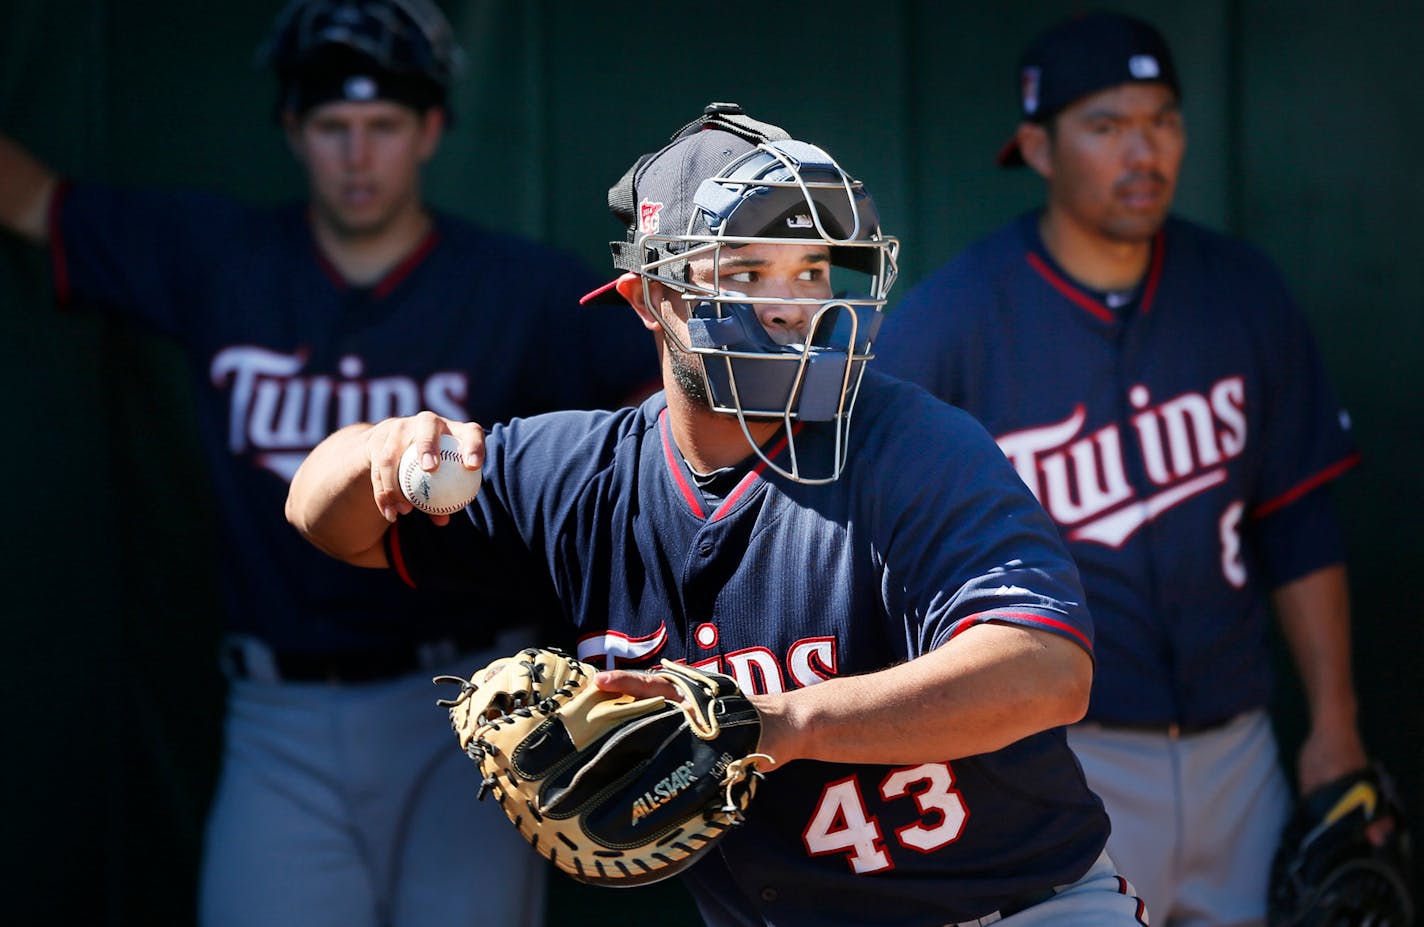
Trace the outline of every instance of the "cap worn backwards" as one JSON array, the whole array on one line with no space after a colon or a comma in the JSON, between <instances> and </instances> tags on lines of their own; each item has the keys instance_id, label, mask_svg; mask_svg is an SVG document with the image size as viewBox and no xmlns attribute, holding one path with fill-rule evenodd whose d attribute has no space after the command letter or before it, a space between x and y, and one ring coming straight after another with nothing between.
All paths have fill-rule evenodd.
<instances>
[{"instance_id":1,"label":"cap worn backwards","mask_svg":"<svg viewBox=\"0 0 1424 927\"><path fill-rule=\"evenodd\" d=\"M456 44L448 22L431 0L291 0L275 20L269 37L258 50L257 60L273 68L281 87L276 110L302 113L328 102L385 100L405 105L420 111L444 104L452 82L462 66L463 53Z\"/></svg>"},{"instance_id":2,"label":"cap worn backwards","mask_svg":"<svg viewBox=\"0 0 1424 927\"><path fill-rule=\"evenodd\" d=\"M1104 89L1128 83L1165 83L1180 99L1181 89L1169 48L1161 33L1147 22L1118 13L1100 12L1066 19L1039 35L1028 47L1019 60L1016 86L1021 120L1043 124L1081 98ZM1001 167L1016 167L1025 164L1014 136L1000 150L996 159Z\"/></svg>"},{"instance_id":3,"label":"cap worn backwards","mask_svg":"<svg viewBox=\"0 0 1424 927\"><path fill-rule=\"evenodd\" d=\"M641 156L608 191L609 211L626 226L626 240L611 242L614 266L628 273L638 272L643 263L641 240L649 234L704 234L709 231L693 199L702 181L719 173L728 163L754 150L761 141L790 139L789 134L782 128L748 117L736 103L713 103L705 107L703 115L679 129L662 149ZM613 281L582 298L583 304L622 303Z\"/></svg>"}]
</instances>

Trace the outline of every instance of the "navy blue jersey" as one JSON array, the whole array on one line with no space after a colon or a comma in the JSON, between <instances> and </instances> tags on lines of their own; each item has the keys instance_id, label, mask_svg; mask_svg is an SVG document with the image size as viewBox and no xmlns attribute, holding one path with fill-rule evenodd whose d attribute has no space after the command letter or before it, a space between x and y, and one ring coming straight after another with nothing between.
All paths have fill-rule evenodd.
<instances>
[{"instance_id":1,"label":"navy blue jersey","mask_svg":"<svg viewBox=\"0 0 1424 927\"><path fill-rule=\"evenodd\" d=\"M849 460L839 481L817 487L787 481L757 465L709 496L698 487L670 435L664 395L615 413L555 413L496 427L488 437L483 489L464 517L438 528L423 517L403 518L387 536L391 562L418 587L478 588L480 563L509 550L531 552L549 574L580 640L579 657L602 667L646 667L665 657L729 673L749 692L780 692L838 676L873 672L926 653L973 624L993 620L1049 631L1092 651L1092 629L1075 570L1050 523L979 424L917 388L867 371L856 407ZM1106 842L1107 818L1069 751L1061 728L1038 733L990 755L901 767L797 761L768 774L743 826L686 876L705 917L713 925L943 925L987 913L1018 892L1072 881L1086 871ZM798 436L798 454L830 454L830 426L809 423Z\"/></svg>"},{"instance_id":2,"label":"navy blue jersey","mask_svg":"<svg viewBox=\"0 0 1424 927\"><path fill-rule=\"evenodd\" d=\"M442 636L468 619L469 602L413 594L386 571L361 570L328 557L307 544L284 519L289 478L313 445L342 425L429 410L458 419L487 423L557 408L613 406L657 380L657 357L634 313L581 309L576 300L599 280L567 256L438 214L425 242L373 287L350 287L319 253L303 205L259 211L213 195L129 192L82 184L62 191L52 230L57 295L66 302L120 312L180 341L188 361L203 444L210 462L223 526L222 572L232 628L261 636L277 650L306 652L381 647L393 642ZM508 614L530 614L538 587L501 578L498 589L511 589ZM483 604L499 614L498 592Z\"/></svg>"},{"instance_id":3,"label":"navy blue jersey","mask_svg":"<svg viewBox=\"0 0 1424 927\"><path fill-rule=\"evenodd\" d=\"M879 368L917 382L980 419L1059 526L1079 567L1099 633L1097 669L1089 718L1105 722L1206 723L1267 704L1270 688L1268 589L1340 558L1338 531L1314 530L1293 538L1289 509L1308 509L1324 496L1314 490L1350 468L1357 459L1347 420L1329 387L1308 327L1276 271L1256 249L1174 217L1155 239L1147 277L1127 305L1117 308L1073 283L1052 261L1039 240L1036 214L1028 214L979 243L918 285L888 318L876 347Z\"/></svg>"}]
</instances>

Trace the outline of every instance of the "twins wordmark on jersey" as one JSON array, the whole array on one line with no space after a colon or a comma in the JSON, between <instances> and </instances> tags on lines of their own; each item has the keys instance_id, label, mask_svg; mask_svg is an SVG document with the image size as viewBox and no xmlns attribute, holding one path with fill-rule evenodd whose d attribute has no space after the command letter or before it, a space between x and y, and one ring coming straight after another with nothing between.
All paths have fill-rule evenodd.
<instances>
[{"instance_id":1,"label":"twins wordmark on jersey","mask_svg":"<svg viewBox=\"0 0 1424 927\"><path fill-rule=\"evenodd\" d=\"M1185 392L1155 404L1148 388L1140 383L1129 389L1128 399L1136 413L1131 416L1129 433L1116 421L1088 434L1083 434L1088 409L1080 402L1065 419L1000 435L996 439L1022 479L1071 540L1096 543L1117 549L1140 528L1175 506L1228 480L1225 465L1244 451L1248 438L1244 378L1228 375L1203 392ZM1153 491L1144 496L1130 480L1123 445L1132 441Z\"/></svg>"},{"instance_id":2,"label":"twins wordmark on jersey","mask_svg":"<svg viewBox=\"0 0 1424 927\"><path fill-rule=\"evenodd\" d=\"M783 658L765 646L755 646L719 653L720 635L715 623L705 622L693 629L692 640L696 647L713 654L705 658L686 660L692 666L731 675L743 691L761 694L776 694L818 683L837 675L837 640L832 636L807 637L793 642ZM656 664L669 639L666 623L662 623L652 634L634 637L613 630L580 637L577 648L578 659L606 669Z\"/></svg>"},{"instance_id":3,"label":"twins wordmark on jersey","mask_svg":"<svg viewBox=\"0 0 1424 927\"><path fill-rule=\"evenodd\" d=\"M254 462L289 482L298 466L316 444L333 432L352 423L413 415L424 409L461 421L470 418L464 406L469 392L468 374L461 370L437 371L421 379L403 375L367 378L362 357L352 354L341 357L337 376L307 371L307 352L284 353L253 345L224 347L215 354L208 369L214 388L229 391L228 448L235 457L252 453Z\"/></svg>"}]
</instances>

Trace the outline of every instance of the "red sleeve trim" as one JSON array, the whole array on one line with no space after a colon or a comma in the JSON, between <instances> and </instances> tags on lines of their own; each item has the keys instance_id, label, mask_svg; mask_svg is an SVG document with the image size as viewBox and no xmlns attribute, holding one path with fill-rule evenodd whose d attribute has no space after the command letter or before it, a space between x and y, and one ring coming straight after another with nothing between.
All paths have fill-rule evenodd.
<instances>
[{"instance_id":1,"label":"red sleeve trim","mask_svg":"<svg viewBox=\"0 0 1424 927\"><path fill-rule=\"evenodd\" d=\"M1053 629L1074 640L1091 655L1093 650L1090 640L1083 631L1066 622L1034 613L1001 611L992 611L972 615L960 622L949 639L976 625L990 623L996 620L1011 619L1041 625Z\"/></svg>"},{"instance_id":2,"label":"red sleeve trim","mask_svg":"<svg viewBox=\"0 0 1424 927\"><path fill-rule=\"evenodd\" d=\"M1250 518L1259 519L1283 508L1324 484L1342 475L1360 463L1362 454L1356 452L1305 480L1278 496L1260 505L1250 512Z\"/></svg>"},{"instance_id":3,"label":"red sleeve trim","mask_svg":"<svg viewBox=\"0 0 1424 927\"><path fill-rule=\"evenodd\" d=\"M64 248L62 222L62 207L69 194L72 184L69 180L61 180L53 192L48 207L48 240L55 301L60 307L69 307L72 296L72 287L68 270L67 254Z\"/></svg>"},{"instance_id":4,"label":"red sleeve trim","mask_svg":"<svg viewBox=\"0 0 1424 927\"><path fill-rule=\"evenodd\" d=\"M409 573L406 565L401 547L399 535L399 525L395 524L388 530L385 541L388 555L392 566L403 581L412 588L419 588Z\"/></svg>"}]
</instances>

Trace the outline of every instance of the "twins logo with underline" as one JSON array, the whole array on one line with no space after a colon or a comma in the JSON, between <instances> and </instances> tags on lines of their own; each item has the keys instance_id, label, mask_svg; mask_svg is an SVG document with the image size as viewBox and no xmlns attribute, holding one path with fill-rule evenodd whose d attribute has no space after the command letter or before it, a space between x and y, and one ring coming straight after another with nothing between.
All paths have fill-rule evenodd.
<instances>
[{"instance_id":1,"label":"twins logo with underline","mask_svg":"<svg viewBox=\"0 0 1424 927\"><path fill-rule=\"evenodd\" d=\"M1244 452L1248 438L1244 379L1238 375L1217 380L1206 392L1186 392L1154 404L1147 388L1139 383L1130 389L1127 397L1135 412L1129 420L1130 434L1114 422L1084 436L1086 408L1079 403L1065 420L1000 435L995 439L1019 475L1070 540L1119 548L1138 530L1172 508L1227 481L1227 463ZM1239 549L1239 524L1244 507L1239 500L1227 505L1219 524L1223 575L1236 588L1245 584L1245 572ZM1143 498L1127 479L1123 444L1134 439L1145 474L1157 490Z\"/></svg>"}]
</instances>

